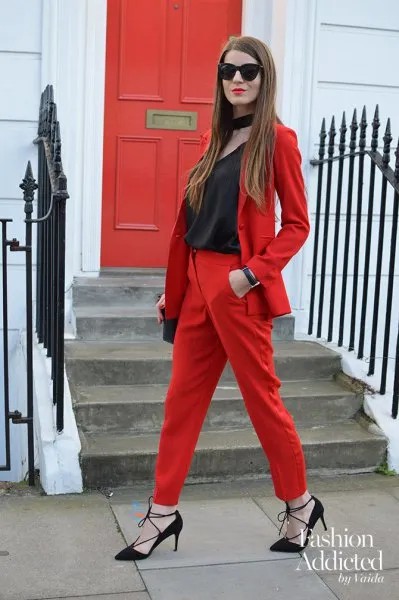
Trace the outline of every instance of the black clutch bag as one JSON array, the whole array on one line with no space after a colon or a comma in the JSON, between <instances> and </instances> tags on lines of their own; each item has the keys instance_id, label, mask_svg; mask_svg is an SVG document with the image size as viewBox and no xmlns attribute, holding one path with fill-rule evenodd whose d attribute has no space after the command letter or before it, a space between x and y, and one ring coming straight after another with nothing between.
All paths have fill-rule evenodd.
<instances>
[{"instance_id":1,"label":"black clutch bag","mask_svg":"<svg viewBox=\"0 0 399 600\"><path fill-rule=\"evenodd\" d=\"M163 341L173 344L178 320L177 318L171 319L166 319L165 314L165 308L160 308L163 316Z\"/></svg>"}]
</instances>

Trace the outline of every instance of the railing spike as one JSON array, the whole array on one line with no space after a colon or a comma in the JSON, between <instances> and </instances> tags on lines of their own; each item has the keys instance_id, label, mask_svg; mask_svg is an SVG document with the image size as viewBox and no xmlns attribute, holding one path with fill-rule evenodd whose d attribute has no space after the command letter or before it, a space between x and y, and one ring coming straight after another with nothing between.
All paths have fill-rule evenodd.
<instances>
[{"instance_id":1,"label":"railing spike","mask_svg":"<svg viewBox=\"0 0 399 600\"><path fill-rule=\"evenodd\" d=\"M353 114L352 121L350 127L350 140L349 147L351 152L354 152L356 148L356 133L358 128L357 119L357 110L355 107Z\"/></svg>"},{"instance_id":2,"label":"railing spike","mask_svg":"<svg viewBox=\"0 0 399 600\"><path fill-rule=\"evenodd\" d=\"M380 126L379 113L379 106L377 103L375 110L374 117L372 123L372 131L371 146L371 150L376 153L378 146L378 130Z\"/></svg>"},{"instance_id":3,"label":"railing spike","mask_svg":"<svg viewBox=\"0 0 399 600\"><path fill-rule=\"evenodd\" d=\"M33 173L30 161L28 161L24 177L21 184L18 186L23 190L23 194L25 203L25 214L31 214L33 210L34 191L39 187L36 181L33 176Z\"/></svg>"},{"instance_id":4,"label":"railing spike","mask_svg":"<svg viewBox=\"0 0 399 600\"><path fill-rule=\"evenodd\" d=\"M383 152L383 156L382 160L384 167L387 167L390 161L390 145L392 141L391 128L390 118L388 118L384 136L383 138L384 144Z\"/></svg>"},{"instance_id":5,"label":"railing spike","mask_svg":"<svg viewBox=\"0 0 399 600\"><path fill-rule=\"evenodd\" d=\"M364 105L362 111L361 121L366 121L366 105Z\"/></svg>"},{"instance_id":6,"label":"railing spike","mask_svg":"<svg viewBox=\"0 0 399 600\"><path fill-rule=\"evenodd\" d=\"M340 130L340 137L339 150L340 152L344 152L346 145L346 131L347 133L346 119L345 110L343 113Z\"/></svg>"},{"instance_id":7,"label":"railing spike","mask_svg":"<svg viewBox=\"0 0 399 600\"><path fill-rule=\"evenodd\" d=\"M33 172L30 159L28 161L25 174L25 178L32 178L33 180Z\"/></svg>"},{"instance_id":8,"label":"railing spike","mask_svg":"<svg viewBox=\"0 0 399 600\"><path fill-rule=\"evenodd\" d=\"M325 151L325 140L327 135L326 130L326 124L324 116L323 118L321 128L319 136L320 140L319 147L319 156L320 160L324 157Z\"/></svg>"},{"instance_id":9,"label":"railing spike","mask_svg":"<svg viewBox=\"0 0 399 600\"><path fill-rule=\"evenodd\" d=\"M366 107L365 104L362 111L362 115L360 123L359 145L360 150L364 150L366 146L366 133L367 125L366 111Z\"/></svg>"},{"instance_id":10,"label":"railing spike","mask_svg":"<svg viewBox=\"0 0 399 600\"><path fill-rule=\"evenodd\" d=\"M396 161L395 162L395 169L394 173L395 179L399 181L399 137L398 140L397 146L395 152Z\"/></svg>"},{"instance_id":11,"label":"railing spike","mask_svg":"<svg viewBox=\"0 0 399 600\"><path fill-rule=\"evenodd\" d=\"M57 174L61 173L62 168L61 157L61 143L60 126L58 120L55 125L54 132L54 144L53 153L54 169Z\"/></svg>"},{"instance_id":12,"label":"railing spike","mask_svg":"<svg viewBox=\"0 0 399 600\"><path fill-rule=\"evenodd\" d=\"M51 118L52 123L55 124L57 121L57 105L54 103L53 102L53 106Z\"/></svg>"},{"instance_id":13,"label":"railing spike","mask_svg":"<svg viewBox=\"0 0 399 600\"><path fill-rule=\"evenodd\" d=\"M334 153L334 139L336 134L335 123L335 118L333 114L332 118L329 133L328 150L328 154L331 158L332 157Z\"/></svg>"}]
</instances>

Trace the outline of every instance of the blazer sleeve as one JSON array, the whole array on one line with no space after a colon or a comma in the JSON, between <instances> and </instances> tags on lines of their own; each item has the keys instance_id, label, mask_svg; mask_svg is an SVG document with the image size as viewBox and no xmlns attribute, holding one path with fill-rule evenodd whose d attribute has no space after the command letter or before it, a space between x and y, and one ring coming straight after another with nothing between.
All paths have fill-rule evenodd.
<instances>
[{"instance_id":1,"label":"blazer sleeve","mask_svg":"<svg viewBox=\"0 0 399 600\"><path fill-rule=\"evenodd\" d=\"M298 146L297 135L293 129L284 126L277 127L275 147L273 159L274 185L281 204L281 228L277 235L268 245L264 252L253 256L246 264L254 273L259 281L265 285L280 275L282 270L293 256L299 251L309 235L310 227L304 181L301 168L302 160Z\"/></svg>"}]
</instances>

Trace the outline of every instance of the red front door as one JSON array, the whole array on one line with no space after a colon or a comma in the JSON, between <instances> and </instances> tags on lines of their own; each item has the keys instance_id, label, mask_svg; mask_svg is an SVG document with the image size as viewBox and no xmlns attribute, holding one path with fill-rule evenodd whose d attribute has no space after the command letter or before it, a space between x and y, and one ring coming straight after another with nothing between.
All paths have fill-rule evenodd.
<instances>
[{"instance_id":1,"label":"red front door","mask_svg":"<svg viewBox=\"0 0 399 600\"><path fill-rule=\"evenodd\" d=\"M241 33L241 0L108 0L105 106L101 266L116 266L166 267L168 244L186 174L197 158L199 135L210 126L217 60L222 46L229 36Z\"/></svg>"}]
</instances>

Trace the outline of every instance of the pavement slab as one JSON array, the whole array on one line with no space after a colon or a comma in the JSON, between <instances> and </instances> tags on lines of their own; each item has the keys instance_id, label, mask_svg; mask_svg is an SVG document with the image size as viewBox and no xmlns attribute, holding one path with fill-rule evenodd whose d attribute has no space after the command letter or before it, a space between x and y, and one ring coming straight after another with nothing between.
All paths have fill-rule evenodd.
<instances>
[{"instance_id":1,"label":"pavement slab","mask_svg":"<svg viewBox=\"0 0 399 600\"><path fill-rule=\"evenodd\" d=\"M151 600L151 598L147 592L129 592L127 593L123 593L94 595L76 596L71 597L71 600ZM65 596L60 597L47 599L50 600L64 600Z\"/></svg>"},{"instance_id":2,"label":"pavement slab","mask_svg":"<svg viewBox=\"0 0 399 600\"><path fill-rule=\"evenodd\" d=\"M27 497L1 496L0 501L0 600L32 600L75 597L102 594L110 594L145 591L145 586L133 562L127 567L116 563L114 556L123 544L122 538L106 498L98 494Z\"/></svg>"},{"instance_id":3,"label":"pavement slab","mask_svg":"<svg viewBox=\"0 0 399 600\"><path fill-rule=\"evenodd\" d=\"M301 600L337 600L335 596L324 582L311 572L295 571L297 559L284 560L248 562L238 564L218 565L184 568L148 570L143 573L143 577L151 596L152 600L271 600L278 598Z\"/></svg>"},{"instance_id":4,"label":"pavement slab","mask_svg":"<svg viewBox=\"0 0 399 600\"><path fill-rule=\"evenodd\" d=\"M399 487L392 487L389 491L393 496L399 500ZM398 477L395 477L395 479L398 479Z\"/></svg>"},{"instance_id":5,"label":"pavement slab","mask_svg":"<svg viewBox=\"0 0 399 600\"><path fill-rule=\"evenodd\" d=\"M368 572L358 572L357 576L353 573L345 580L336 576L336 574L323 574L322 579L339 600L375 600L376 596L380 600L394 600L398 597L399 583L399 569L384 569L382 575L378 577L374 576L374 580L371 580L372 575Z\"/></svg>"}]
</instances>

